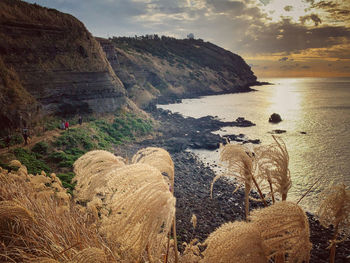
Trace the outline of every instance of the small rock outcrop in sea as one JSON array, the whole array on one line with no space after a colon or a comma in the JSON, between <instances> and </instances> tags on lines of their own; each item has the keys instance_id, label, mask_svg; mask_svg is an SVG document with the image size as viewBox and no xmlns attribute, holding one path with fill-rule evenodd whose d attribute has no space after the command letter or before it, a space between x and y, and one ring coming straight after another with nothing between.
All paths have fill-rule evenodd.
<instances>
[{"instance_id":1,"label":"small rock outcrop in sea","mask_svg":"<svg viewBox=\"0 0 350 263\"><path fill-rule=\"evenodd\" d=\"M274 113L270 116L269 121L269 122L274 123L278 123L282 121L282 119L280 115L276 113Z\"/></svg>"},{"instance_id":2,"label":"small rock outcrop in sea","mask_svg":"<svg viewBox=\"0 0 350 263\"><path fill-rule=\"evenodd\" d=\"M286 130L278 129L274 129L276 130L272 130L272 131L268 133L275 134L280 134L288 132Z\"/></svg>"}]
</instances>

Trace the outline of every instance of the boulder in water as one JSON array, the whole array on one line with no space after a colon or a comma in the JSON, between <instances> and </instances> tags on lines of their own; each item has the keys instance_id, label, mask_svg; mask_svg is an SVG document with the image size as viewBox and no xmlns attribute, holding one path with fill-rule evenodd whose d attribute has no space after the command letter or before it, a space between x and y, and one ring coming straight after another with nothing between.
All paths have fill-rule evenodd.
<instances>
[{"instance_id":1,"label":"boulder in water","mask_svg":"<svg viewBox=\"0 0 350 263\"><path fill-rule=\"evenodd\" d=\"M270 116L269 121L269 122L274 123L278 123L282 121L281 116L279 114L275 113L274 113Z\"/></svg>"}]
</instances>

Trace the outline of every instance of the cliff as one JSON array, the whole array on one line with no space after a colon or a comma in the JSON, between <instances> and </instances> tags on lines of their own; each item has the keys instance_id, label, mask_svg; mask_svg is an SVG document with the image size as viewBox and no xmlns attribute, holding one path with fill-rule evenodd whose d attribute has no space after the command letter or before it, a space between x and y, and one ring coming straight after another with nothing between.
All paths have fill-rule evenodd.
<instances>
[{"instance_id":1,"label":"cliff","mask_svg":"<svg viewBox=\"0 0 350 263\"><path fill-rule=\"evenodd\" d=\"M0 5L0 93L1 108L0 120L4 127L14 128L24 124L33 123L40 116L51 114L71 114L89 112L105 112L114 111L124 105L129 104L123 84L115 74L99 44L86 29L82 23L72 16L50 9L16 0L1 0Z\"/></svg>"},{"instance_id":2,"label":"cliff","mask_svg":"<svg viewBox=\"0 0 350 263\"><path fill-rule=\"evenodd\" d=\"M13 129L26 125L35 126L45 115L70 115L94 112L112 112L124 106L138 110L134 103L140 107L147 107L151 101L165 102L188 97L250 90L249 86L256 84L256 78L250 68L241 57L215 45L201 40L189 39L182 40L166 37L153 36L130 38L123 37L110 39L94 38L80 21L68 14L18 0L0 0L0 121L2 125L0 135L6 134L6 129Z\"/></svg>"},{"instance_id":3,"label":"cliff","mask_svg":"<svg viewBox=\"0 0 350 263\"><path fill-rule=\"evenodd\" d=\"M151 36L130 38L124 37L115 37L111 39L98 39L106 54L114 70L123 83L127 91L128 95L137 105L142 107L146 106L150 100L157 98L159 102L165 102L173 99L234 92L249 90L249 86L256 84L256 77L249 67L241 57L211 43L200 40L192 39L176 39L164 36L160 38L156 35Z\"/></svg>"}]
</instances>

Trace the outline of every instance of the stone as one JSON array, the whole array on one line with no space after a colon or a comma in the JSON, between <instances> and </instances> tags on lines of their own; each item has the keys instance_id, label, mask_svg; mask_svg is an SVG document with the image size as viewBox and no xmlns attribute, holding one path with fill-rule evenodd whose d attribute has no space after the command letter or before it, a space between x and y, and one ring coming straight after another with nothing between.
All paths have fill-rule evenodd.
<instances>
[{"instance_id":1,"label":"stone","mask_svg":"<svg viewBox=\"0 0 350 263\"><path fill-rule=\"evenodd\" d=\"M274 113L270 116L269 121L269 122L274 123L278 123L282 121L282 119L280 115L276 113Z\"/></svg>"}]
</instances>

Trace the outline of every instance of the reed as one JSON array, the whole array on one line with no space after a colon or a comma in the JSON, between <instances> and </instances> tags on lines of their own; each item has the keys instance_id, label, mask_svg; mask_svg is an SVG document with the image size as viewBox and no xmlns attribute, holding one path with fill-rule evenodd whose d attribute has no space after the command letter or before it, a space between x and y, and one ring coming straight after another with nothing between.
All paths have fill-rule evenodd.
<instances>
[{"instance_id":1,"label":"reed","mask_svg":"<svg viewBox=\"0 0 350 263\"><path fill-rule=\"evenodd\" d=\"M343 184L338 185L334 185L325 190L322 194L323 198L317 213L319 217L320 222L323 226L327 228L332 224L334 228L334 232L332 240L330 240L330 246L327 248L330 248L330 263L336 262L335 261L336 244L341 242L350 236L350 190Z\"/></svg>"}]
</instances>

